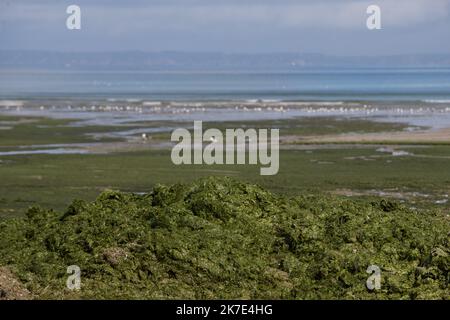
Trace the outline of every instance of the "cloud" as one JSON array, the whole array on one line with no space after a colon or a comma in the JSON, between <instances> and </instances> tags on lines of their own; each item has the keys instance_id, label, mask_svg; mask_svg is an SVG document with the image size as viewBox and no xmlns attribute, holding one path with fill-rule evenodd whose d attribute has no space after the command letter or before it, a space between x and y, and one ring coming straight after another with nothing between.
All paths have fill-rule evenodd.
<instances>
[{"instance_id":1,"label":"cloud","mask_svg":"<svg viewBox=\"0 0 450 320\"><path fill-rule=\"evenodd\" d=\"M427 43L430 50L448 50L449 46L441 39L435 39L437 33L443 38L450 38L450 0L251 0L132 0L122 1L100 0L9 0L9 5L5 6L6 0L0 0L0 40L10 46L33 47L39 42L54 47L64 44L101 50L103 45L108 49L122 45L138 49L164 50L168 49L189 50L196 48L200 50L217 50L240 47L250 50L294 50L307 48L311 51L349 51L348 44L353 42L360 43L358 48L356 43L351 49L358 50L369 42L373 48L387 44L400 47L394 50L401 50L401 46L421 49L421 43ZM82 10L82 29L80 33L70 33L65 29L66 7L71 4L78 4ZM372 4L380 5L383 29L381 33L366 33L367 7ZM399 36L411 42L399 41Z\"/></svg>"},{"instance_id":2,"label":"cloud","mask_svg":"<svg viewBox=\"0 0 450 320\"><path fill-rule=\"evenodd\" d=\"M102 0L92 1L61 1L57 3L49 1L43 1L39 2L22 0L10 5L8 16L2 16L8 20L24 20L44 23L43 18L51 20L59 19L64 13L63 8L68 4L73 2L79 4L86 14L93 18L97 17L103 19L108 23L114 23L126 22L129 26L152 27L161 23L174 27L187 25L201 27L209 26L217 24L228 25L269 25L273 27L290 28L294 27L325 28L335 27L340 28L358 28L364 25L367 17L366 8L373 3L381 6L383 21L386 25L392 27L406 27L449 19L450 0L433 0L431 5L429 0L389 0L357 1L353 0L335 1L324 0L312 1L286 1L244 0L239 1L231 0L214 1L196 0L180 0L148 1L138 0L123 2L114 2Z\"/></svg>"}]
</instances>

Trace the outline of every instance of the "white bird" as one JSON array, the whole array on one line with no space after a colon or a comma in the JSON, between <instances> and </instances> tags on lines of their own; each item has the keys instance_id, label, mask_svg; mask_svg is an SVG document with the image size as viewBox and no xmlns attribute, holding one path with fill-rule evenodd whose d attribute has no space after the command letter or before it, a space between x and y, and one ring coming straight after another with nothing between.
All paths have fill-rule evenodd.
<instances>
[{"instance_id":1,"label":"white bird","mask_svg":"<svg viewBox=\"0 0 450 320\"><path fill-rule=\"evenodd\" d=\"M141 136L143 141L147 141L148 139L148 135L146 133L142 133L142 135Z\"/></svg>"}]
</instances>

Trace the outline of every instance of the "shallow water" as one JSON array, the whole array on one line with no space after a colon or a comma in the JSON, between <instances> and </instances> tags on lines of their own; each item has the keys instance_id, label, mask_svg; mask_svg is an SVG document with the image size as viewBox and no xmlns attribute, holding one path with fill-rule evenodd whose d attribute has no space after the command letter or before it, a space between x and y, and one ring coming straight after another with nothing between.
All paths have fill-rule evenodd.
<instances>
[{"instance_id":1,"label":"shallow water","mask_svg":"<svg viewBox=\"0 0 450 320\"><path fill-rule=\"evenodd\" d=\"M60 97L77 98L126 99L131 102L145 99L168 100L221 100L248 99L286 100L357 101L403 101L407 100L422 101L429 100L450 102L450 68L310 68L293 72L282 72L276 71L260 72L163 72L65 71L0 71L0 99L45 97L50 98Z\"/></svg>"},{"instance_id":2,"label":"shallow water","mask_svg":"<svg viewBox=\"0 0 450 320\"><path fill-rule=\"evenodd\" d=\"M23 155L44 154L51 154L55 155L60 154L85 154L90 153L86 150L81 149L59 148L55 148L57 149L52 149L24 150L20 150L10 151L0 152L0 156L10 156Z\"/></svg>"},{"instance_id":3,"label":"shallow water","mask_svg":"<svg viewBox=\"0 0 450 320\"><path fill-rule=\"evenodd\" d=\"M163 106L160 102L154 102L150 107L148 101L135 103L131 106L124 102L117 102L113 105L108 105L107 101L83 101L74 106L69 102L59 102L52 106L44 105L37 107L37 102L32 101L22 106L0 106L0 114L6 114L20 116L38 116L62 119L78 119L69 125L74 126L83 126L92 125L107 126L112 125L116 126L125 125L129 123L159 121L192 122L196 120L207 121L254 121L288 119L298 117L318 117L322 116L333 117L361 118L378 121L406 123L412 126L421 126L439 129L450 127L450 104L408 103L397 104L393 103L371 104L362 103L320 102L232 102L173 102ZM131 131L116 134L123 135L145 132L149 129ZM172 128L153 128L149 130L167 131Z\"/></svg>"}]
</instances>

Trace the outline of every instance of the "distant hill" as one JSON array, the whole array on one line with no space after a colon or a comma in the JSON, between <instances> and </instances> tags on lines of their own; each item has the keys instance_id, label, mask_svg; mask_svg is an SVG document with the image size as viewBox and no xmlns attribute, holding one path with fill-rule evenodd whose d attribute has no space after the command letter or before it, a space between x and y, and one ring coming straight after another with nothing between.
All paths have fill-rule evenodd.
<instances>
[{"instance_id":1,"label":"distant hill","mask_svg":"<svg viewBox=\"0 0 450 320\"><path fill-rule=\"evenodd\" d=\"M219 70L241 70L260 71L271 70L294 71L306 68L329 67L450 67L450 54L434 55L406 55L370 57L366 56L342 57L319 54L291 53L251 54L235 54L196 52L140 52L136 51L122 52L56 52L34 51L5 51L0 51L0 69L36 69L69 70L151 70L159 71L186 70L214 71Z\"/></svg>"}]
</instances>

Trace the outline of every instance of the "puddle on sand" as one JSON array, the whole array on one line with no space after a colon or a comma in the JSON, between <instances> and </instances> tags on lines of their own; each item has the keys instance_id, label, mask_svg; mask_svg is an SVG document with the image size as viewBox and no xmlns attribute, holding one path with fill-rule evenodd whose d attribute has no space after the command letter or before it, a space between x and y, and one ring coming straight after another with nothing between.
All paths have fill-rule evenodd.
<instances>
[{"instance_id":1,"label":"puddle on sand","mask_svg":"<svg viewBox=\"0 0 450 320\"><path fill-rule=\"evenodd\" d=\"M8 156L23 155L44 154L55 154L53 155L62 154L85 154L89 152L87 150L79 149L57 148L55 149L51 149L29 150L24 150L10 151L0 152L0 156Z\"/></svg>"}]
</instances>

